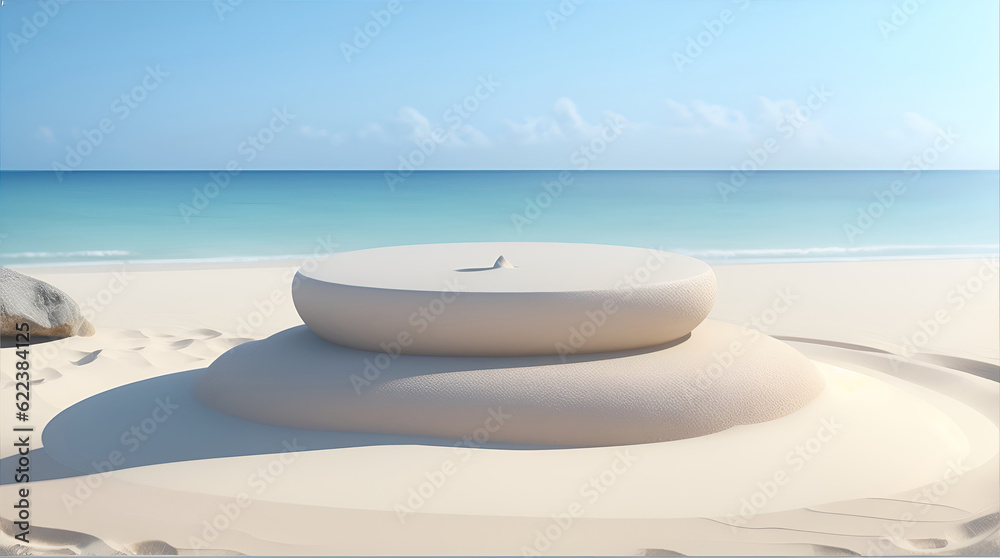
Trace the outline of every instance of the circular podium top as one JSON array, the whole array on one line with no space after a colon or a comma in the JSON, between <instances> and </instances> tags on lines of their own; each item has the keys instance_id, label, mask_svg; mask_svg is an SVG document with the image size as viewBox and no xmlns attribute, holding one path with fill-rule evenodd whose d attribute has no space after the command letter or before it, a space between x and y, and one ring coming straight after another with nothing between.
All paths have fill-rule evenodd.
<instances>
[{"instance_id":1,"label":"circular podium top","mask_svg":"<svg viewBox=\"0 0 1000 558\"><path fill-rule=\"evenodd\" d=\"M464 284L466 292L504 293L588 291L619 289L688 279L709 272L709 265L693 258L662 251L631 247L570 243L486 242L478 243L433 244L386 247L333 254L310 270L302 269L302 275L320 281L344 285L398 290L440 292L456 281Z\"/></svg>"},{"instance_id":2,"label":"circular podium top","mask_svg":"<svg viewBox=\"0 0 1000 558\"><path fill-rule=\"evenodd\" d=\"M707 264L689 257L656 250L604 245L548 243L464 243L388 247L335 254L300 269L293 292L296 308L306 325L321 338L355 349L401 354L490 356L589 353L646 347L673 341L689 333L708 315L715 298L715 276Z\"/></svg>"}]
</instances>

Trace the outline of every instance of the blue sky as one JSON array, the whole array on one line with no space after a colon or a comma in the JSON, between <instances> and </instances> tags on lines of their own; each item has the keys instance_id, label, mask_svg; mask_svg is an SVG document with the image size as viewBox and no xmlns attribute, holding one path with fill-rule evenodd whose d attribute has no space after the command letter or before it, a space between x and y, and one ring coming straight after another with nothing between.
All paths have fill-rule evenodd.
<instances>
[{"instance_id":1,"label":"blue sky","mask_svg":"<svg viewBox=\"0 0 1000 558\"><path fill-rule=\"evenodd\" d=\"M1000 106L998 3L993 0L953 2L942 0L804 2L784 0L604 2L598 1L337 2L175 1L4 1L0 73L0 169L51 169L55 163L74 169L220 169L233 162L247 169L397 169L406 158L422 169L626 169L730 169L755 156L766 169L900 169L915 157L932 156L932 167L998 169Z\"/></svg>"}]
</instances>

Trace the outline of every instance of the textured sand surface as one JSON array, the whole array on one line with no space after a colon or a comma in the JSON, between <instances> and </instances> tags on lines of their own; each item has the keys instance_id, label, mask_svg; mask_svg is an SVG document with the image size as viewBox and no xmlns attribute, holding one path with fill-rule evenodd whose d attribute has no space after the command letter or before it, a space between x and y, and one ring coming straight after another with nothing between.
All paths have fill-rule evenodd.
<instances>
[{"instance_id":1,"label":"textured sand surface","mask_svg":"<svg viewBox=\"0 0 1000 558\"><path fill-rule=\"evenodd\" d=\"M344 431L418 435L461 439L488 421L491 441L556 446L620 445L684 439L779 418L800 409L822 392L824 381L811 362L785 344L767 336L722 322L706 321L681 342L633 351L559 356L451 357L396 355L353 350L323 341L306 328L293 328L261 341L247 343L220 356L201 377L194 391L207 405L241 418L279 426ZM289 366L288 353L296 354L294 366ZM503 416L483 416L486 408Z\"/></svg>"},{"instance_id":2,"label":"textured sand surface","mask_svg":"<svg viewBox=\"0 0 1000 558\"><path fill-rule=\"evenodd\" d=\"M227 266L217 269L127 268L121 292L104 294L121 269L20 270L59 287L95 313L96 336L55 341L33 346L32 422L45 446L33 449L33 552L52 554L169 552L172 547L182 554L523 554L875 554L996 555L1000 500L997 424L1000 420L997 277L983 279L993 261L953 260L715 267L721 290L711 317L742 326L746 322L788 342L816 362L828 385L816 400L783 418L686 440L619 447L542 449L499 443L469 431L467 441L294 430L243 421L200 404L189 390L206 367L232 347L301 325L288 290L297 265ZM159 401L179 406L143 440L122 436L156 414ZM0 396L5 410L10 403L12 348L0 349ZM925 342L913 344L913 336L942 309L947 319ZM5 484L14 439L0 429L0 463ZM26 551L10 537L10 523L0 523L0 546L5 554ZM831 413L843 427L823 443L818 430ZM969 298L955 289L975 275L984 283ZM110 473L95 472L116 450L125 460ZM818 450L808 460L796 461L796 445ZM275 359L295 360L288 347L275 347ZM0 498L8 502L17 486L2 484Z\"/></svg>"}]
</instances>

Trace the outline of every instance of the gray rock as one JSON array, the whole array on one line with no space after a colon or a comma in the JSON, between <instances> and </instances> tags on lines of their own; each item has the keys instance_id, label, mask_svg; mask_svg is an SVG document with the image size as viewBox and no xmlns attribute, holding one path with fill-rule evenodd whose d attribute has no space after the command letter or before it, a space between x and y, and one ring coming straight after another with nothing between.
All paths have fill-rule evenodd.
<instances>
[{"instance_id":1,"label":"gray rock","mask_svg":"<svg viewBox=\"0 0 1000 558\"><path fill-rule=\"evenodd\" d=\"M17 335L16 323L29 322L31 335L52 337L89 336L94 334L94 326L85 319L78 305L64 292L49 284L0 266L0 336L11 337Z\"/></svg>"}]
</instances>

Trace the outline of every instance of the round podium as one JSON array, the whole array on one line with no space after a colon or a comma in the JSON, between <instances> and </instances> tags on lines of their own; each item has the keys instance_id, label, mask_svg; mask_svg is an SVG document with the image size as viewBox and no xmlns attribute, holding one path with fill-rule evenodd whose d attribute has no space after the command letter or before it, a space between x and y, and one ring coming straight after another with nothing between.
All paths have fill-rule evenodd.
<instances>
[{"instance_id":1,"label":"round podium","mask_svg":"<svg viewBox=\"0 0 1000 558\"><path fill-rule=\"evenodd\" d=\"M715 300L716 280L710 266L696 259L662 251L618 246L550 243L462 243L390 247L334 254L311 269L299 270L293 290L294 305L306 325L321 338L346 347L377 352L396 351L403 354L453 356L502 356L608 352L666 344L687 335L707 316Z\"/></svg>"},{"instance_id":2,"label":"round podium","mask_svg":"<svg viewBox=\"0 0 1000 558\"><path fill-rule=\"evenodd\" d=\"M780 418L805 406L824 390L825 381L812 362L784 343L746 328L705 319L715 301L716 279L709 265L689 257L647 249L598 245L543 243L469 243L389 247L336 254L297 273L292 287L294 303L306 326L285 330L268 339L239 345L214 361L196 387L196 394L212 407L236 417L282 427L451 438L460 438L475 429L491 411L506 417L489 439L506 443L580 447L680 440Z\"/></svg>"}]
</instances>

